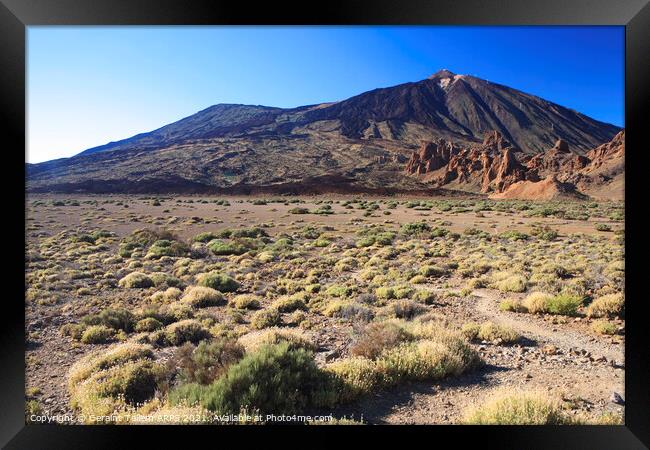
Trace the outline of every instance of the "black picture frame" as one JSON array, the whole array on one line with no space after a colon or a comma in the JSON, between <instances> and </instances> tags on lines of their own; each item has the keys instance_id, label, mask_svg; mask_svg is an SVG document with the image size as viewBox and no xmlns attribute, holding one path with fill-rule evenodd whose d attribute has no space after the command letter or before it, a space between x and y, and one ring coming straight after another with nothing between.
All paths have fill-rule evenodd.
<instances>
[{"instance_id":1,"label":"black picture frame","mask_svg":"<svg viewBox=\"0 0 650 450\"><path fill-rule=\"evenodd\" d=\"M34 25L296 25L366 24L439 25L623 25L626 30L625 124L626 132L626 243L626 323L626 417L624 426L526 427L411 427L293 427L290 434L281 428L282 444L290 440L302 445L331 443L340 432L360 437L393 438L396 432L422 433L427 445L436 445L440 433L459 443L471 438L480 440L481 447L627 449L650 446L650 391L645 376L649 373L649 348L644 331L646 324L640 288L643 266L643 212L640 200L645 154L649 149L643 124L648 116L650 67L650 7L647 0L549 0L543 1L501 0L392 1L388 0L367 0L331 1L308 4L266 2L253 5L248 2L156 0L0 0L0 97L2 121L6 128L3 141L3 178L6 184L6 206L15 213L7 215L5 236L7 248L4 279L12 294L4 296L1 350L0 443L7 448L112 448L135 443L132 434L135 427L24 425L24 364L25 346L24 305L19 299L24 293L24 280L19 262L25 255L24 228L18 219L25 210L25 196L21 192L25 185L25 147L26 27ZM269 438L270 428L255 427L254 434L249 427L147 427L137 429L151 438L168 439L171 435L197 432L237 434L249 444L252 434L263 442Z\"/></svg>"}]
</instances>

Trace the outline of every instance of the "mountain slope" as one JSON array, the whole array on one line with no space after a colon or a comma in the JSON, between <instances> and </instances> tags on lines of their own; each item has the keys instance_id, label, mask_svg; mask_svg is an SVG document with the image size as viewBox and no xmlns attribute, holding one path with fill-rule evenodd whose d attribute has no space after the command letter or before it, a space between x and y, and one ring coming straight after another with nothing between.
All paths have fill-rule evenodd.
<instances>
[{"instance_id":1,"label":"mountain slope","mask_svg":"<svg viewBox=\"0 0 650 450\"><path fill-rule=\"evenodd\" d=\"M345 184L352 190L418 190L431 188L426 182L403 172L405 161L422 142L443 139L465 146L481 142L485 133L495 129L510 142L515 150L531 155L549 148L558 138L568 143L576 154L582 154L610 140L620 129L531 95L474 77L456 74L443 70L424 80L370 91L342 101L287 109L259 106L220 104L148 133L89 149L73 157L28 166L28 189L33 191L166 192L247 191L253 189L282 190L284 186L332 186L342 190Z\"/></svg>"}]
</instances>

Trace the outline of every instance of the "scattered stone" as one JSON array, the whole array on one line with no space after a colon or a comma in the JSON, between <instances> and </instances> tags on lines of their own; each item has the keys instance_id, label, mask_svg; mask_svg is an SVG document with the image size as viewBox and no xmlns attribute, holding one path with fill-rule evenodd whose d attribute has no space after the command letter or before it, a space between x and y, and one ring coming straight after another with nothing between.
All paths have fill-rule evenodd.
<instances>
[{"instance_id":1,"label":"scattered stone","mask_svg":"<svg viewBox=\"0 0 650 450\"><path fill-rule=\"evenodd\" d=\"M625 405L625 401L624 400L617 392L613 392L610 397L610 401L613 403L620 405Z\"/></svg>"}]
</instances>

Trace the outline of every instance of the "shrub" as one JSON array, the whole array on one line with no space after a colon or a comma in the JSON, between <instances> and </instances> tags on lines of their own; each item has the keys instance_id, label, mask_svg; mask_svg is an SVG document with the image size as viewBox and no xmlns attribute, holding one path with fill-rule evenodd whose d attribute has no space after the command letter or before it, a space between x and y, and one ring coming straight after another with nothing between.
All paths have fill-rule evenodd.
<instances>
[{"instance_id":1,"label":"shrub","mask_svg":"<svg viewBox=\"0 0 650 450\"><path fill-rule=\"evenodd\" d=\"M365 329L363 333L351 349L351 354L355 356L362 356L371 359L375 359L386 349L391 348L407 340L411 339L411 335L402 327L391 321L370 323Z\"/></svg>"},{"instance_id":2,"label":"shrub","mask_svg":"<svg viewBox=\"0 0 650 450\"><path fill-rule=\"evenodd\" d=\"M308 208L296 207L291 209L288 212L291 214L308 214L309 212Z\"/></svg>"},{"instance_id":3,"label":"shrub","mask_svg":"<svg viewBox=\"0 0 650 450\"><path fill-rule=\"evenodd\" d=\"M483 340L492 342L496 341L500 341L505 344L510 344L515 343L522 337L513 329L506 326L497 325L488 321L480 325L473 323L464 324L462 328L463 333L469 340Z\"/></svg>"},{"instance_id":4,"label":"shrub","mask_svg":"<svg viewBox=\"0 0 650 450\"><path fill-rule=\"evenodd\" d=\"M298 294L290 296L277 298L272 304L271 307L276 309L280 312L292 312L299 309L302 310L308 309L302 296Z\"/></svg>"},{"instance_id":5,"label":"shrub","mask_svg":"<svg viewBox=\"0 0 650 450\"><path fill-rule=\"evenodd\" d=\"M79 360L71 367L68 377L69 390L71 395L70 403L73 409L80 409L84 414L108 415L128 405L136 405L143 402L152 397L164 374L164 370L160 365L153 363L153 354L151 347L138 344L127 343L87 355Z\"/></svg>"},{"instance_id":6,"label":"shrub","mask_svg":"<svg viewBox=\"0 0 650 450\"><path fill-rule=\"evenodd\" d=\"M208 248L216 255L241 255L247 252L253 248L247 246L242 243L238 242L226 242L219 240L213 240L208 244Z\"/></svg>"},{"instance_id":7,"label":"shrub","mask_svg":"<svg viewBox=\"0 0 650 450\"><path fill-rule=\"evenodd\" d=\"M241 309L258 309L260 306L260 302L258 297L254 295L248 294L243 294L234 297L229 301L229 305L236 308Z\"/></svg>"},{"instance_id":8,"label":"shrub","mask_svg":"<svg viewBox=\"0 0 650 450\"><path fill-rule=\"evenodd\" d=\"M150 277L145 274L141 272L133 272L120 279L118 283L120 287L129 288L148 288L154 286L154 282Z\"/></svg>"},{"instance_id":9,"label":"shrub","mask_svg":"<svg viewBox=\"0 0 650 450\"><path fill-rule=\"evenodd\" d=\"M211 383L225 373L228 368L242 359L245 353L244 348L239 344L229 340L221 339L209 342L204 340L195 349L191 344L187 343L178 349L178 355L181 379L187 383L197 383L206 385Z\"/></svg>"},{"instance_id":10,"label":"shrub","mask_svg":"<svg viewBox=\"0 0 650 450\"><path fill-rule=\"evenodd\" d=\"M533 314L537 314L544 313L548 312L548 303L552 297L552 295L540 292L533 292L524 299L522 303L523 308L528 312Z\"/></svg>"},{"instance_id":11,"label":"shrub","mask_svg":"<svg viewBox=\"0 0 650 450\"><path fill-rule=\"evenodd\" d=\"M203 286L193 286L187 289L180 301L195 308L199 308L223 305L226 301L222 293L212 288Z\"/></svg>"},{"instance_id":12,"label":"shrub","mask_svg":"<svg viewBox=\"0 0 650 450\"><path fill-rule=\"evenodd\" d=\"M609 335L613 335L617 333L617 326L611 323L604 320L594 321L591 325L592 330L593 330L599 334Z\"/></svg>"},{"instance_id":13,"label":"shrub","mask_svg":"<svg viewBox=\"0 0 650 450\"><path fill-rule=\"evenodd\" d=\"M82 343L87 344L97 344L104 343L113 339L115 334L115 330L107 327L103 325L92 325L85 329L80 339Z\"/></svg>"},{"instance_id":14,"label":"shrub","mask_svg":"<svg viewBox=\"0 0 650 450\"><path fill-rule=\"evenodd\" d=\"M495 288L503 292L524 292L527 286L527 282L526 278L520 275L514 274L502 279L495 282Z\"/></svg>"},{"instance_id":15,"label":"shrub","mask_svg":"<svg viewBox=\"0 0 650 450\"><path fill-rule=\"evenodd\" d=\"M267 309L258 311L252 316L251 321L251 326L256 329L261 329L270 327L278 325L281 323L281 319L280 314L278 310L273 308L269 308Z\"/></svg>"},{"instance_id":16,"label":"shrub","mask_svg":"<svg viewBox=\"0 0 650 450\"><path fill-rule=\"evenodd\" d=\"M94 325L101 325L118 330L123 330L131 333L135 319L132 313L128 310L119 308L118 309L108 308L95 315L90 315L83 317L81 323L87 326Z\"/></svg>"},{"instance_id":17,"label":"shrub","mask_svg":"<svg viewBox=\"0 0 650 450\"><path fill-rule=\"evenodd\" d=\"M204 232L197 235L193 238L193 241L198 242L206 243L218 238L218 237L215 233L209 232Z\"/></svg>"},{"instance_id":18,"label":"shrub","mask_svg":"<svg viewBox=\"0 0 650 450\"><path fill-rule=\"evenodd\" d=\"M604 224L600 224L600 223L595 225L595 229L598 231L604 232L608 232L612 231L612 229L610 225Z\"/></svg>"},{"instance_id":19,"label":"shrub","mask_svg":"<svg viewBox=\"0 0 650 450\"><path fill-rule=\"evenodd\" d=\"M502 311L509 311L521 313L522 312L527 312L528 310L522 303L519 299L506 299L501 301L498 308ZM538 294L534 293L530 295Z\"/></svg>"},{"instance_id":20,"label":"shrub","mask_svg":"<svg viewBox=\"0 0 650 450\"><path fill-rule=\"evenodd\" d=\"M411 300L398 300L392 303L389 307L391 311L395 317L409 320L422 313L427 309L420 304Z\"/></svg>"},{"instance_id":21,"label":"shrub","mask_svg":"<svg viewBox=\"0 0 650 450\"><path fill-rule=\"evenodd\" d=\"M423 340L402 343L388 348L380 353L374 360L364 357L354 357L341 360L326 366L326 370L332 373L339 384L337 388L340 401L351 400L362 394L407 381L437 380L451 375L457 375L480 362L477 354L460 334L454 333L435 324L424 324L408 325L412 329L407 331L415 338L422 338Z\"/></svg>"},{"instance_id":22,"label":"shrub","mask_svg":"<svg viewBox=\"0 0 650 450\"><path fill-rule=\"evenodd\" d=\"M203 274L198 277L198 285L207 287L223 292L232 292L236 291L239 287L239 283L232 278L227 275L217 271L213 271Z\"/></svg>"},{"instance_id":23,"label":"shrub","mask_svg":"<svg viewBox=\"0 0 650 450\"><path fill-rule=\"evenodd\" d=\"M622 317L624 314L624 309L625 305L624 301L624 297L622 293L615 293L602 296L595 299L587 308L586 312L589 317L613 317L617 316Z\"/></svg>"},{"instance_id":24,"label":"shrub","mask_svg":"<svg viewBox=\"0 0 650 450\"><path fill-rule=\"evenodd\" d=\"M147 317L138 321L135 325L134 330L137 332L149 332L154 331L163 327L163 323L155 318L151 317Z\"/></svg>"},{"instance_id":25,"label":"shrub","mask_svg":"<svg viewBox=\"0 0 650 450\"><path fill-rule=\"evenodd\" d=\"M272 327L259 331L252 332L240 337L238 342L245 348L247 352L255 352L264 345L277 344L284 342L288 342L290 349L296 349L301 348L314 351L318 348L303 332Z\"/></svg>"},{"instance_id":26,"label":"shrub","mask_svg":"<svg viewBox=\"0 0 650 450\"><path fill-rule=\"evenodd\" d=\"M547 308L549 313L563 315L568 315L572 316L576 314L583 301L583 298L575 295L561 294L551 298L547 302Z\"/></svg>"},{"instance_id":27,"label":"shrub","mask_svg":"<svg viewBox=\"0 0 650 450\"><path fill-rule=\"evenodd\" d=\"M188 245L183 242L176 240L161 239L154 242L149 249L145 258L156 259L163 257L163 256L178 257L184 256L188 254L190 249Z\"/></svg>"},{"instance_id":28,"label":"shrub","mask_svg":"<svg viewBox=\"0 0 650 450\"><path fill-rule=\"evenodd\" d=\"M414 223L409 223L402 225L401 230L402 233L409 236L421 234L431 231L431 227L425 222L418 222Z\"/></svg>"},{"instance_id":29,"label":"shrub","mask_svg":"<svg viewBox=\"0 0 650 450\"><path fill-rule=\"evenodd\" d=\"M340 285L332 285L324 292L328 295L334 297L347 297L351 295L353 291L351 287Z\"/></svg>"},{"instance_id":30,"label":"shrub","mask_svg":"<svg viewBox=\"0 0 650 450\"><path fill-rule=\"evenodd\" d=\"M292 414L301 412L308 408L319 407L331 402L333 394L330 389L328 377L317 367L310 352L303 349L292 349L287 342L274 345L265 345L256 352L248 354L240 361L229 368L224 376L211 385L204 388L191 384L182 386L169 395L173 404L185 401L191 404L197 402L209 410L222 414L237 414L245 407L258 411L262 414Z\"/></svg>"},{"instance_id":31,"label":"shrub","mask_svg":"<svg viewBox=\"0 0 650 450\"><path fill-rule=\"evenodd\" d=\"M198 321L191 319L185 319L167 326L164 334L166 342L172 345L177 346L187 342L197 343L205 339L207 339L211 336L208 330L203 327Z\"/></svg>"},{"instance_id":32,"label":"shrub","mask_svg":"<svg viewBox=\"0 0 650 450\"><path fill-rule=\"evenodd\" d=\"M177 286L181 284L180 279L170 275L163 272L155 272L148 275L151 279L156 287L163 286Z\"/></svg>"},{"instance_id":33,"label":"shrub","mask_svg":"<svg viewBox=\"0 0 650 450\"><path fill-rule=\"evenodd\" d=\"M539 392L514 392L503 390L494 394L481 406L467 410L462 421L467 424L484 425L555 425L564 424L568 422L558 402L550 398L546 394Z\"/></svg>"},{"instance_id":34,"label":"shrub","mask_svg":"<svg viewBox=\"0 0 650 450\"><path fill-rule=\"evenodd\" d=\"M390 299L395 298L395 291L393 287L388 287L384 286L376 289L375 294L377 298L384 299Z\"/></svg>"}]
</instances>

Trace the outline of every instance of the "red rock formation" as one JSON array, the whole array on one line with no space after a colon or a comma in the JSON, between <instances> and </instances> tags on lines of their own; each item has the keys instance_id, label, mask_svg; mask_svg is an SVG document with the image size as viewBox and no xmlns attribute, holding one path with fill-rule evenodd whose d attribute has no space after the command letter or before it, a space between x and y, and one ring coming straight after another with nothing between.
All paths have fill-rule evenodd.
<instances>
[{"instance_id":1,"label":"red rock formation","mask_svg":"<svg viewBox=\"0 0 650 450\"><path fill-rule=\"evenodd\" d=\"M613 140L594 149L583 155L572 152L567 143L559 138L553 148L530 157L519 152L497 131L491 131L485 135L483 142L468 148L460 148L447 141L423 142L418 152L413 153L406 167L407 172L421 177L439 187L453 184L462 189L491 193L496 198L531 198L537 196L541 199L569 196L579 197L586 192L599 198L622 199L624 168L624 130L615 136Z\"/></svg>"}]
</instances>

